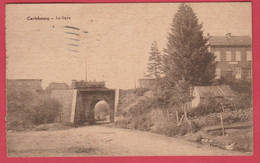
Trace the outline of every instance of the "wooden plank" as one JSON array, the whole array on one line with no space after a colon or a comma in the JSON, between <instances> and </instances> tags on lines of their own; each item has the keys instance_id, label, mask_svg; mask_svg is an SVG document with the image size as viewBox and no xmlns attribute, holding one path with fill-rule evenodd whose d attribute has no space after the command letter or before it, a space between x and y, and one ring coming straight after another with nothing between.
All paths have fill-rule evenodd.
<instances>
[{"instance_id":1,"label":"wooden plank","mask_svg":"<svg viewBox=\"0 0 260 163\"><path fill-rule=\"evenodd\" d=\"M184 116L183 114L178 124L178 127L180 125L184 117Z\"/></svg>"}]
</instances>

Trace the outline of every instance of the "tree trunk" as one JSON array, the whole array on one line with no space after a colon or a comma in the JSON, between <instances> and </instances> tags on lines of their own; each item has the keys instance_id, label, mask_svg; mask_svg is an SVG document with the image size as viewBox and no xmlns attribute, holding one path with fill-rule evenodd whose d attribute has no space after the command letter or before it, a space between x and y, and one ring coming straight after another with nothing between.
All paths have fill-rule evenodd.
<instances>
[{"instance_id":1,"label":"tree trunk","mask_svg":"<svg viewBox=\"0 0 260 163\"><path fill-rule=\"evenodd\" d=\"M167 115L167 120L170 120L169 115L169 111L168 108L166 113Z\"/></svg>"},{"instance_id":2,"label":"tree trunk","mask_svg":"<svg viewBox=\"0 0 260 163\"><path fill-rule=\"evenodd\" d=\"M189 106L190 101L188 101L187 105L185 105L184 109L184 113L186 121L189 123L190 126L192 124L190 120L188 119L187 115L186 106L188 106L190 110L190 104ZM191 96L192 96L192 86L190 85L188 89L188 95Z\"/></svg>"},{"instance_id":3,"label":"tree trunk","mask_svg":"<svg viewBox=\"0 0 260 163\"><path fill-rule=\"evenodd\" d=\"M189 124L190 125L191 125L191 121L188 119L187 115L187 111L185 109L184 116L185 114L185 119Z\"/></svg>"},{"instance_id":4,"label":"tree trunk","mask_svg":"<svg viewBox=\"0 0 260 163\"><path fill-rule=\"evenodd\" d=\"M177 124L178 126L179 120L178 111L176 111L176 116Z\"/></svg>"},{"instance_id":5,"label":"tree trunk","mask_svg":"<svg viewBox=\"0 0 260 163\"><path fill-rule=\"evenodd\" d=\"M187 116L186 105L184 108L184 115L185 119L189 124L190 125L191 125L191 121L190 121Z\"/></svg>"}]
</instances>

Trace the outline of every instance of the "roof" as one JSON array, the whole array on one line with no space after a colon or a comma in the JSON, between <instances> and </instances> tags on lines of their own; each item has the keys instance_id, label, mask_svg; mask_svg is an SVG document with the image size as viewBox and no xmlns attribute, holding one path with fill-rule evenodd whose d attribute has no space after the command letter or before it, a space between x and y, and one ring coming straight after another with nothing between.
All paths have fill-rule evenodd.
<instances>
[{"instance_id":1,"label":"roof","mask_svg":"<svg viewBox=\"0 0 260 163\"><path fill-rule=\"evenodd\" d=\"M144 78L138 79L139 81L144 80L156 80L156 78L151 78L153 77L150 78L146 77L148 78Z\"/></svg>"},{"instance_id":2,"label":"roof","mask_svg":"<svg viewBox=\"0 0 260 163\"><path fill-rule=\"evenodd\" d=\"M140 80L153 80L160 79L158 80L165 78L164 76L159 77L157 78L153 76L146 76L142 78L137 79Z\"/></svg>"},{"instance_id":3,"label":"roof","mask_svg":"<svg viewBox=\"0 0 260 163\"><path fill-rule=\"evenodd\" d=\"M87 81L73 81L72 83L72 87L75 88L85 89L92 88L96 89L97 88L105 88L105 81L99 81L101 82L92 81L94 82L90 81L85 82Z\"/></svg>"},{"instance_id":4,"label":"roof","mask_svg":"<svg viewBox=\"0 0 260 163\"><path fill-rule=\"evenodd\" d=\"M51 82L53 83L49 83L49 87L50 85L53 86L61 86L59 85L65 86L69 86L65 83L61 83Z\"/></svg>"},{"instance_id":5,"label":"roof","mask_svg":"<svg viewBox=\"0 0 260 163\"><path fill-rule=\"evenodd\" d=\"M77 89L78 91L83 92L114 92L117 90L115 89L103 88L99 88L93 89L88 88L84 89Z\"/></svg>"},{"instance_id":6,"label":"roof","mask_svg":"<svg viewBox=\"0 0 260 163\"><path fill-rule=\"evenodd\" d=\"M210 45L221 46L251 46L252 42L251 37L249 36L210 36L209 39L209 43Z\"/></svg>"},{"instance_id":7,"label":"roof","mask_svg":"<svg viewBox=\"0 0 260 163\"><path fill-rule=\"evenodd\" d=\"M220 86L196 86L195 85L194 90L196 89L198 92L200 97L207 97L211 96L216 97L230 97L235 95L233 91L232 90L229 85L222 85Z\"/></svg>"}]
</instances>

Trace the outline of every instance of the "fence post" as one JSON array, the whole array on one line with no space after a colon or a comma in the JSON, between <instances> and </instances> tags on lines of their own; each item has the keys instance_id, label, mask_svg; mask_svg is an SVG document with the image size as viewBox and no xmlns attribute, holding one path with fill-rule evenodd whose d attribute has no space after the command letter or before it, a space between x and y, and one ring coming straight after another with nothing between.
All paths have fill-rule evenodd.
<instances>
[{"instance_id":1,"label":"fence post","mask_svg":"<svg viewBox=\"0 0 260 163\"><path fill-rule=\"evenodd\" d=\"M177 125L179 123L179 119L178 112L177 110L176 113Z\"/></svg>"},{"instance_id":2,"label":"fence post","mask_svg":"<svg viewBox=\"0 0 260 163\"><path fill-rule=\"evenodd\" d=\"M220 116L221 122L222 132L222 136L225 136L225 130L223 120L223 113L221 111Z\"/></svg>"}]
</instances>

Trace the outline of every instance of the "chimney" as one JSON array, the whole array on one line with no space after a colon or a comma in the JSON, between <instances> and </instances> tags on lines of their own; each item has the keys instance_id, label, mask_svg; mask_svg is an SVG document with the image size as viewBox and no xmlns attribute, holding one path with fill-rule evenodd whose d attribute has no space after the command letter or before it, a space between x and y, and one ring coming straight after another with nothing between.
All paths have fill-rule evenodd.
<instances>
[{"instance_id":1,"label":"chimney","mask_svg":"<svg viewBox=\"0 0 260 163\"><path fill-rule=\"evenodd\" d=\"M226 34L226 36L229 40L231 37L231 33L227 33L229 34Z\"/></svg>"}]
</instances>

